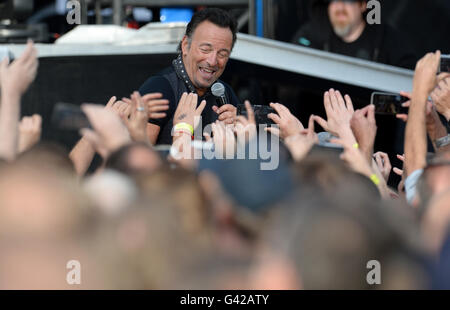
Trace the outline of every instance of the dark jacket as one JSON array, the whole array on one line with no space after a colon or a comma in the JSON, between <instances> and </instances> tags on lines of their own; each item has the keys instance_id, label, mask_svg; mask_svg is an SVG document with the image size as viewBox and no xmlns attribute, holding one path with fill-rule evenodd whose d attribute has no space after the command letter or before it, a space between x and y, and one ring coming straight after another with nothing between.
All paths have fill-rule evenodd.
<instances>
[{"instance_id":1,"label":"dark jacket","mask_svg":"<svg viewBox=\"0 0 450 310\"><path fill-rule=\"evenodd\" d=\"M154 76L149 78L140 88L139 91L143 97L145 94L158 92L163 94L163 98L169 100L169 110L165 112L167 117L160 119L152 119L149 122L160 127L160 132L156 144L172 144L172 136L173 118L178 105L179 100L184 92L190 93L191 91L188 86L176 73L173 66L170 66ZM209 89L204 96L198 98L198 105L202 100L206 100L207 104L202 114L202 130L206 126L217 120L218 116L212 109L213 105L217 105L216 98ZM239 105L239 100L229 85L219 80L225 87L225 94L229 103L235 106Z\"/></svg>"}]
</instances>

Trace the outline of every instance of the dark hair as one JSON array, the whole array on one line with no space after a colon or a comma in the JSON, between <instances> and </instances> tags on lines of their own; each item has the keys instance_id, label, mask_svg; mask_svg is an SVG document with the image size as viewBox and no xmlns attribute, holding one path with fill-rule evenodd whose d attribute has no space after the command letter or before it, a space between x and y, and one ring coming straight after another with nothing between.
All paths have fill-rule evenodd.
<instances>
[{"instance_id":1,"label":"dark hair","mask_svg":"<svg viewBox=\"0 0 450 310\"><path fill-rule=\"evenodd\" d=\"M146 171L137 170L130 162L130 156L134 150L139 149L144 149L151 153L156 152L144 142L135 142L126 145L120 148L111 154L106 161L105 166L107 169L111 169L129 175L131 174L142 173ZM155 153L155 158L158 158L158 154Z\"/></svg>"},{"instance_id":2,"label":"dark hair","mask_svg":"<svg viewBox=\"0 0 450 310\"><path fill-rule=\"evenodd\" d=\"M187 38L191 39L198 25L205 21L208 21L222 28L230 28L233 37L232 50L237 38L236 31L237 33L237 23L235 19L226 11L222 9L216 8L207 8L197 12L193 15L191 20L187 26L185 34ZM178 51L181 52L181 46L182 42L180 42L178 47Z\"/></svg>"},{"instance_id":3,"label":"dark hair","mask_svg":"<svg viewBox=\"0 0 450 310\"><path fill-rule=\"evenodd\" d=\"M72 162L69 157L69 154L66 148L59 144L52 142L41 141L28 150L18 155L16 162L21 163L30 163L31 165L38 164L40 168L45 168L56 169L60 172L62 171L75 174L75 170Z\"/></svg>"}]
</instances>

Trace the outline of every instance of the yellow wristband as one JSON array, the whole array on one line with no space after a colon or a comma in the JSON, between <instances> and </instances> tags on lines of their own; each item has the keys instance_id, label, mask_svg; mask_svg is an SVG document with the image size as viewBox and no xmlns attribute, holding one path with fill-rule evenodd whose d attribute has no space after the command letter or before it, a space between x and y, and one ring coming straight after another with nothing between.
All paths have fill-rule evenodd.
<instances>
[{"instance_id":1,"label":"yellow wristband","mask_svg":"<svg viewBox=\"0 0 450 310\"><path fill-rule=\"evenodd\" d=\"M354 145L353 143L353 148L358 149L359 149L359 145L360 144L356 143Z\"/></svg>"},{"instance_id":2,"label":"yellow wristband","mask_svg":"<svg viewBox=\"0 0 450 310\"><path fill-rule=\"evenodd\" d=\"M377 186L380 184L380 180L377 176L376 174L372 174L370 177L371 181Z\"/></svg>"},{"instance_id":3,"label":"yellow wristband","mask_svg":"<svg viewBox=\"0 0 450 310\"><path fill-rule=\"evenodd\" d=\"M194 135L194 130L193 126L189 125L191 124L185 123L178 123L180 124L176 124L174 128L175 130L176 131L183 130L187 130L192 134L190 135Z\"/></svg>"}]
</instances>

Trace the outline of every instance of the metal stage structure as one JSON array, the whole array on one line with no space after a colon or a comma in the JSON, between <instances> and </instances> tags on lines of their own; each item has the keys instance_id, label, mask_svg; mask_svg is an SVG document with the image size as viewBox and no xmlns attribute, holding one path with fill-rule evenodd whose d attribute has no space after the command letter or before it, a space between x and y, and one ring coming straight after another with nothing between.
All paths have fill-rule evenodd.
<instances>
[{"instance_id":1,"label":"metal stage structure","mask_svg":"<svg viewBox=\"0 0 450 310\"><path fill-rule=\"evenodd\" d=\"M315 78L343 83L353 86L382 91L395 92L411 90L412 85L413 71L345 56L302 47L295 45L244 34L238 34L238 39L230 59L247 63L308 76ZM85 44L60 44L36 44L40 58L57 57L100 56L171 54L176 54L177 44L160 44L128 46ZM24 48L24 45L2 45L18 56Z\"/></svg>"}]
</instances>

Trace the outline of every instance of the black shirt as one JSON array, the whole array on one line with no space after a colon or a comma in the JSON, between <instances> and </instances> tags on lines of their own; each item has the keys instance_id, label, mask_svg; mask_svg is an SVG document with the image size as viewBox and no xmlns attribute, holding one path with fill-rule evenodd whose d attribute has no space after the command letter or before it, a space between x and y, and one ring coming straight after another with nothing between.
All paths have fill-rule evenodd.
<instances>
[{"instance_id":1,"label":"black shirt","mask_svg":"<svg viewBox=\"0 0 450 310\"><path fill-rule=\"evenodd\" d=\"M160 132L156 144L172 144L172 136L173 118L179 101L184 91L185 92L189 93L193 91L192 83L188 80L187 83L182 78L176 71L174 65L172 65L154 76L149 78L140 88L139 91L143 97L145 94L158 92L163 94L163 98L169 100L169 110L165 112L167 117L160 119L152 119L148 121L160 127ZM209 88L204 96L198 98L198 105L201 101L206 100L206 106L202 113L202 129L209 124L214 122L218 119L218 115L211 109L214 105L219 106L216 102L216 97L211 92ZM221 81L220 81L225 87L225 94L229 103L235 106L239 105L239 100L229 85Z\"/></svg>"},{"instance_id":2,"label":"black shirt","mask_svg":"<svg viewBox=\"0 0 450 310\"><path fill-rule=\"evenodd\" d=\"M344 55L391 65L410 69L414 69L417 60L415 55L402 38L401 34L387 24L379 25L370 25L366 24L364 31L356 41L349 43L345 42L335 34L331 28L328 32L328 35L321 38L317 34L312 23L309 23L302 27L297 33L293 40L293 43Z\"/></svg>"}]
</instances>

